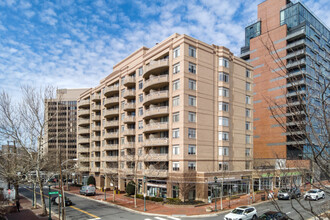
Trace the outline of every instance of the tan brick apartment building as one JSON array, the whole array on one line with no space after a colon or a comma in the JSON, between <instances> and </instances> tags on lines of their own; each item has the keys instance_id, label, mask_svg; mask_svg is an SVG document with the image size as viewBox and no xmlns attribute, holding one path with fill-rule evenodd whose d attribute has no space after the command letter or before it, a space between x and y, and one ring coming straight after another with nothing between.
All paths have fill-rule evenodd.
<instances>
[{"instance_id":1,"label":"tan brick apartment building","mask_svg":"<svg viewBox=\"0 0 330 220\"><path fill-rule=\"evenodd\" d=\"M127 183L136 177L139 185L139 192L142 188L143 176L147 178L147 193L152 196L197 198L204 201L210 193L209 188L214 182L214 176L230 188L223 189L225 194L230 189L234 191L247 191L251 171L253 146L253 132L252 67L246 62L235 56L225 47L207 44L186 35L174 34L152 48L142 47L114 66L114 71L107 77L101 81L99 86L88 90L81 94L78 100L78 148L79 168L83 175L95 175L98 187L109 187L113 184L124 190ZM185 196L179 186L190 185L189 192ZM110 179L118 173L115 183Z\"/></svg>"}]
</instances>

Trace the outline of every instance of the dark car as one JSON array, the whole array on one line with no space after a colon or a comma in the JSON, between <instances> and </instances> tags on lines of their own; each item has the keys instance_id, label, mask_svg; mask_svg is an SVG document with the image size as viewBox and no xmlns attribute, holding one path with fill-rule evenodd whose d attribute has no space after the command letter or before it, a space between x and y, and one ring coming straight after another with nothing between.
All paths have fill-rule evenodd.
<instances>
[{"instance_id":1,"label":"dark car","mask_svg":"<svg viewBox=\"0 0 330 220\"><path fill-rule=\"evenodd\" d=\"M262 220L288 220L289 218L285 213L274 211L269 211L267 212L266 212L257 218L257 219Z\"/></svg>"},{"instance_id":2,"label":"dark car","mask_svg":"<svg viewBox=\"0 0 330 220\"><path fill-rule=\"evenodd\" d=\"M59 197L55 196L54 198L53 196L51 200L53 204L57 205L59 201L59 199L62 199ZM65 197L65 206L71 206L73 204L71 200L67 197Z\"/></svg>"},{"instance_id":3,"label":"dark car","mask_svg":"<svg viewBox=\"0 0 330 220\"><path fill-rule=\"evenodd\" d=\"M277 196L279 200L282 199L288 199L292 198L290 199L299 198L301 196L301 192L299 188L293 188L289 189L280 189L278 193L278 196Z\"/></svg>"}]
</instances>

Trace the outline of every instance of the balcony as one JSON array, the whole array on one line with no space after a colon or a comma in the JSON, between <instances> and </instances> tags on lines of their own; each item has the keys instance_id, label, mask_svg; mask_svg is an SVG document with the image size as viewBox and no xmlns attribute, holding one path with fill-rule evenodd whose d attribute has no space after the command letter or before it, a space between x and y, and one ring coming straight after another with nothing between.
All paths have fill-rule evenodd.
<instances>
[{"instance_id":1,"label":"balcony","mask_svg":"<svg viewBox=\"0 0 330 220\"><path fill-rule=\"evenodd\" d=\"M163 106L159 107L156 107L150 108L145 111L145 115L144 117L145 119L155 116L165 116L169 114L169 107L167 106Z\"/></svg>"},{"instance_id":2,"label":"balcony","mask_svg":"<svg viewBox=\"0 0 330 220\"><path fill-rule=\"evenodd\" d=\"M85 157L79 156L79 162L89 162L90 160L90 158L89 157Z\"/></svg>"},{"instance_id":3,"label":"balcony","mask_svg":"<svg viewBox=\"0 0 330 220\"><path fill-rule=\"evenodd\" d=\"M92 105L92 111L100 111L101 109L101 105L94 105L96 104Z\"/></svg>"},{"instance_id":4,"label":"balcony","mask_svg":"<svg viewBox=\"0 0 330 220\"><path fill-rule=\"evenodd\" d=\"M117 163L118 159L118 156L104 156L106 157L102 157L103 162L104 161L108 161L106 162L110 161L108 162L112 161L116 161Z\"/></svg>"},{"instance_id":5,"label":"balcony","mask_svg":"<svg viewBox=\"0 0 330 220\"><path fill-rule=\"evenodd\" d=\"M78 129L78 133L79 135L84 134L89 134L90 133L90 129L88 128L79 127Z\"/></svg>"},{"instance_id":6,"label":"balcony","mask_svg":"<svg viewBox=\"0 0 330 220\"><path fill-rule=\"evenodd\" d=\"M126 86L130 86L135 84L136 82L136 78L131 76L127 77L124 79L124 85Z\"/></svg>"},{"instance_id":7,"label":"balcony","mask_svg":"<svg viewBox=\"0 0 330 220\"><path fill-rule=\"evenodd\" d=\"M101 127L99 126L94 126L96 125L92 126L92 130L95 131L100 131Z\"/></svg>"},{"instance_id":8,"label":"balcony","mask_svg":"<svg viewBox=\"0 0 330 220\"><path fill-rule=\"evenodd\" d=\"M105 139L114 139L118 138L119 134L118 132L108 132L110 133L106 133L104 136Z\"/></svg>"},{"instance_id":9,"label":"balcony","mask_svg":"<svg viewBox=\"0 0 330 220\"><path fill-rule=\"evenodd\" d=\"M169 125L168 122L160 122L158 123L154 123L146 124L144 129L144 133L151 132L160 131L167 130L169 129Z\"/></svg>"},{"instance_id":10,"label":"balcony","mask_svg":"<svg viewBox=\"0 0 330 220\"><path fill-rule=\"evenodd\" d=\"M306 93L307 95L306 90L299 90L291 92L290 92L286 94L286 97L290 97L297 96L306 95Z\"/></svg>"},{"instance_id":11,"label":"balcony","mask_svg":"<svg viewBox=\"0 0 330 220\"><path fill-rule=\"evenodd\" d=\"M148 94L145 98L144 105L147 105L153 102L159 102L168 100L169 96L169 94L168 90L163 90L165 91L152 92Z\"/></svg>"},{"instance_id":12,"label":"balcony","mask_svg":"<svg viewBox=\"0 0 330 220\"><path fill-rule=\"evenodd\" d=\"M135 110L135 103L126 103L124 106L123 110L125 111L134 110Z\"/></svg>"},{"instance_id":13,"label":"balcony","mask_svg":"<svg viewBox=\"0 0 330 220\"><path fill-rule=\"evenodd\" d=\"M154 169L145 169L144 171L144 175L146 175L148 177L168 177L168 170Z\"/></svg>"},{"instance_id":14,"label":"balcony","mask_svg":"<svg viewBox=\"0 0 330 220\"><path fill-rule=\"evenodd\" d=\"M78 102L78 106L81 107L89 107L90 105L90 100L81 100Z\"/></svg>"},{"instance_id":15,"label":"balcony","mask_svg":"<svg viewBox=\"0 0 330 220\"><path fill-rule=\"evenodd\" d=\"M84 167L80 166L79 169L79 171L84 172L89 172L89 167Z\"/></svg>"},{"instance_id":16,"label":"balcony","mask_svg":"<svg viewBox=\"0 0 330 220\"><path fill-rule=\"evenodd\" d=\"M143 160L146 161L168 161L168 154L147 154L143 155Z\"/></svg>"},{"instance_id":17,"label":"balcony","mask_svg":"<svg viewBox=\"0 0 330 220\"><path fill-rule=\"evenodd\" d=\"M150 61L150 63L144 67L144 71L143 77L146 77L153 73L158 71L160 72L166 70L168 70L169 66L169 62L168 59L164 59L160 60L154 60Z\"/></svg>"},{"instance_id":18,"label":"balcony","mask_svg":"<svg viewBox=\"0 0 330 220\"><path fill-rule=\"evenodd\" d=\"M128 149L135 148L135 142L125 142L122 146L121 144L121 149Z\"/></svg>"},{"instance_id":19,"label":"balcony","mask_svg":"<svg viewBox=\"0 0 330 220\"><path fill-rule=\"evenodd\" d=\"M89 147L85 147L79 146L78 151L80 153L89 153L90 149Z\"/></svg>"},{"instance_id":20,"label":"balcony","mask_svg":"<svg viewBox=\"0 0 330 220\"><path fill-rule=\"evenodd\" d=\"M90 142L90 138L84 137L78 137L78 142L81 143L89 143Z\"/></svg>"},{"instance_id":21,"label":"balcony","mask_svg":"<svg viewBox=\"0 0 330 220\"><path fill-rule=\"evenodd\" d=\"M105 99L104 105L107 107L109 107L114 106L119 104L119 97L113 97Z\"/></svg>"},{"instance_id":22,"label":"balcony","mask_svg":"<svg viewBox=\"0 0 330 220\"><path fill-rule=\"evenodd\" d=\"M289 44L287 44L286 48L288 49L292 49L303 45L303 43L304 45L306 41L304 40L306 39L302 39L300 40L299 40Z\"/></svg>"},{"instance_id":23,"label":"balcony","mask_svg":"<svg viewBox=\"0 0 330 220\"><path fill-rule=\"evenodd\" d=\"M78 119L78 125L89 125L90 123L90 119Z\"/></svg>"},{"instance_id":24,"label":"balcony","mask_svg":"<svg viewBox=\"0 0 330 220\"><path fill-rule=\"evenodd\" d=\"M95 94L91 96L93 102L94 101L100 101L101 99L101 95L99 94Z\"/></svg>"},{"instance_id":25,"label":"balcony","mask_svg":"<svg viewBox=\"0 0 330 220\"><path fill-rule=\"evenodd\" d=\"M132 175L134 173L134 169L132 168L124 168L120 170L122 171L121 172L124 174L128 175Z\"/></svg>"},{"instance_id":26,"label":"balcony","mask_svg":"<svg viewBox=\"0 0 330 220\"><path fill-rule=\"evenodd\" d=\"M100 140L101 136L94 136L93 138L92 136L92 141L95 142L97 141L98 143Z\"/></svg>"},{"instance_id":27,"label":"balcony","mask_svg":"<svg viewBox=\"0 0 330 220\"><path fill-rule=\"evenodd\" d=\"M135 129L126 129L121 133L125 136L130 136L135 135Z\"/></svg>"},{"instance_id":28,"label":"balcony","mask_svg":"<svg viewBox=\"0 0 330 220\"><path fill-rule=\"evenodd\" d=\"M166 73L166 75L154 76L152 76L146 81L145 82L143 91L148 90L152 88L158 86L156 87L164 86L168 85L169 81L169 77Z\"/></svg>"},{"instance_id":29,"label":"balcony","mask_svg":"<svg viewBox=\"0 0 330 220\"><path fill-rule=\"evenodd\" d=\"M113 109L106 109L104 113L105 118L106 117L110 117L119 115L119 109L117 108Z\"/></svg>"},{"instance_id":30,"label":"balcony","mask_svg":"<svg viewBox=\"0 0 330 220\"><path fill-rule=\"evenodd\" d=\"M125 123L135 123L135 116L126 116L123 121Z\"/></svg>"},{"instance_id":31,"label":"balcony","mask_svg":"<svg viewBox=\"0 0 330 220\"><path fill-rule=\"evenodd\" d=\"M93 115L92 117L92 121L100 121L101 119L101 115Z\"/></svg>"},{"instance_id":32,"label":"balcony","mask_svg":"<svg viewBox=\"0 0 330 220\"><path fill-rule=\"evenodd\" d=\"M107 96L114 94L119 92L119 85L112 85L114 86L105 87L104 91L104 95Z\"/></svg>"},{"instance_id":33,"label":"balcony","mask_svg":"<svg viewBox=\"0 0 330 220\"><path fill-rule=\"evenodd\" d=\"M298 60L291 62L289 62L286 66L286 68L290 69L288 68L298 67L304 65L306 65L306 60L304 59L300 59L302 60Z\"/></svg>"},{"instance_id":34,"label":"balcony","mask_svg":"<svg viewBox=\"0 0 330 220\"><path fill-rule=\"evenodd\" d=\"M96 173L100 172L100 167L92 167L91 170L91 172L95 172Z\"/></svg>"},{"instance_id":35,"label":"balcony","mask_svg":"<svg viewBox=\"0 0 330 220\"><path fill-rule=\"evenodd\" d=\"M293 58L298 59L302 57L303 56L305 56L305 51L306 53L305 49L302 49L288 54L286 54L288 55L284 57L284 59L288 59Z\"/></svg>"},{"instance_id":36,"label":"balcony","mask_svg":"<svg viewBox=\"0 0 330 220\"><path fill-rule=\"evenodd\" d=\"M108 173L116 173L117 175L118 171L118 168L104 168L104 171Z\"/></svg>"},{"instance_id":37,"label":"balcony","mask_svg":"<svg viewBox=\"0 0 330 220\"><path fill-rule=\"evenodd\" d=\"M143 146L147 147L156 146L167 146L169 143L169 139L167 138L149 138L151 139L147 139L143 142Z\"/></svg>"},{"instance_id":38,"label":"balcony","mask_svg":"<svg viewBox=\"0 0 330 220\"><path fill-rule=\"evenodd\" d=\"M105 128L118 127L119 125L119 121L118 120L115 120L111 121L106 121L104 125Z\"/></svg>"},{"instance_id":39,"label":"balcony","mask_svg":"<svg viewBox=\"0 0 330 220\"><path fill-rule=\"evenodd\" d=\"M121 160L128 161L133 161L135 157L135 155L123 155L125 156L121 156Z\"/></svg>"},{"instance_id":40,"label":"balcony","mask_svg":"<svg viewBox=\"0 0 330 220\"><path fill-rule=\"evenodd\" d=\"M135 98L136 92L135 90L126 90L123 95L124 98Z\"/></svg>"},{"instance_id":41,"label":"balcony","mask_svg":"<svg viewBox=\"0 0 330 220\"><path fill-rule=\"evenodd\" d=\"M118 150L119 146L118 144L105 144L107 145L103 146L103 150Z\"/></svg>"},{"instance_id":42,"label":"balcony","mask_svg":"<svg viewBox=\"0 0 330 220\"><path fill-rule=\"evenodd\" d=\"M90 115L90 110L88 109L84 110L78 110L78 116L85 116Z\"/></svg>"}]
</instances>

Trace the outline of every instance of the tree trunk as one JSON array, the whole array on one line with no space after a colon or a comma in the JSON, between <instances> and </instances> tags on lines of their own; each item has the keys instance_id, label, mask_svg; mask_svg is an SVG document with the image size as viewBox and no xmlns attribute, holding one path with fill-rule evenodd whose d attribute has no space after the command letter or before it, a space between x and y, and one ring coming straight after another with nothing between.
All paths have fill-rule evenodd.
<instances>
[{"instance_id":1,"label":"tree trunk","mask_svg":"<svg viewBox=\"0 0 330 220\"><path fill-rule=\"evenodd\" d=\"M34 201L33 208L37 209L35 208L37 208L37 203L36 188L36 182L33 182L33 195Z\"/></svg>"},{"instance_id":2,"label":"tree trunk","mask_svg":"<svg viewBox=\"0 0 330 220\"><path fill-rule=\"evenodd\" d=\"M45 201L45 197L44 192L43 185L42 181L40 177L40 173L39 169L36 170L37 176L37 180L39 184L40 191L40 195L42 208L42 215L46 216L47 215L47 211Z\"/></svg>"}]
</instances>

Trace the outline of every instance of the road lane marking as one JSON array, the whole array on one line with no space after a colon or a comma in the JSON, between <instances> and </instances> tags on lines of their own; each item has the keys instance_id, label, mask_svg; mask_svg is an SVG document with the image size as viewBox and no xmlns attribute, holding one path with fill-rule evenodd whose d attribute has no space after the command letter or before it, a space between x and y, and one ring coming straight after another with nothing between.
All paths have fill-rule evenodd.
<instances>
[{"instance_id":1,"label":"road lane marking","mask_svg":"<svg viewBox=\"0 0 330 220\"><path fill-rule=\"evenodd\" d=\"M158 217L154 217L155 219L162 220L167 220L164 218Z\"/></svg>"},{"instance_id":2,"label":"road lane marking","mask_svg":"<svg viewBox=\"0 0 330 220\"><path fill-rule=\"evenodd\" d=\"M292 212L288 212L285 214L290 214Z\"/></svg>"},{"instance_id":3,"label":"road lane marking","mask_svg":"<svg viewBox=\"0 0 330 220\"><path fill-rule=\"evenodd\" d=\"M74 206L66 206L72 208L76 210L86 214L94 218L95 219L101 219L101 218L86 211L80 209Z\"/></svg>"},{"instance_id":4,"label":"road lane marking","mask_svg":"<svg viewBox=\"0 0 330 220\"><path fill-rule=\"evenodd\" d=\"M179 218L173 217L171 216L166 217L174 220L182 220Z\"/></svg>"}]
</instances>

